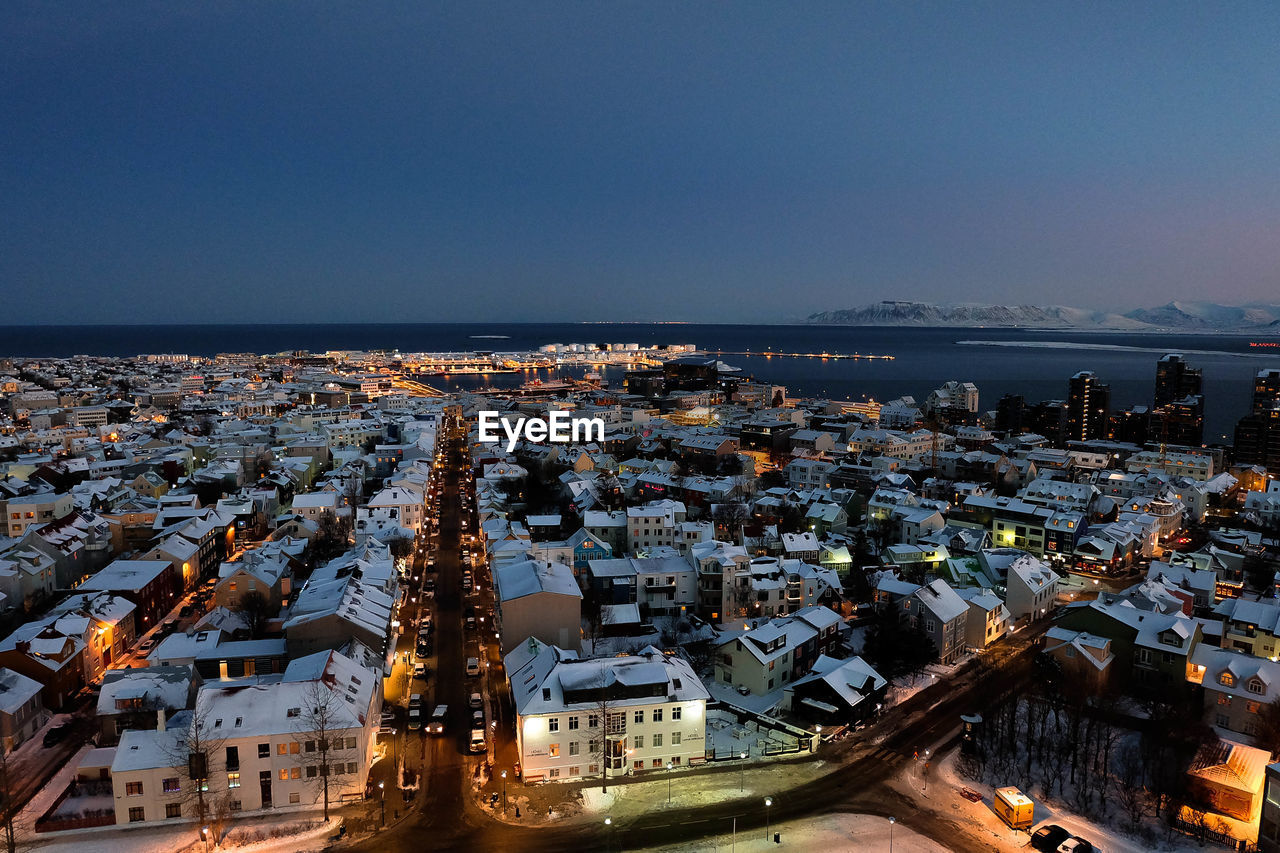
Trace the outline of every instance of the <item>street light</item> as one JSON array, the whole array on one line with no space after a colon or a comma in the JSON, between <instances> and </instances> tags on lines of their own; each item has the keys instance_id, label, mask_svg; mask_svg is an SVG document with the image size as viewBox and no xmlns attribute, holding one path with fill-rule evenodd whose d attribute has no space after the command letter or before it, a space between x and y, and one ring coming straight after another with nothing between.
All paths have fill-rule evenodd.
<instances>
[{"instance_id":1,"label":"street light","mask_svg":"<svg viewBox=\"0 0 1280 853\"><path fill-rule=\"evenodd\" d=\"M202 840L203 840L206 852L207 853L209 844L208 841L208 828L209 827L205 826L200 829Z\"/></svg>"},{"instance_id":2,"label":"street light","mask_svg":"<svg viewBox=\"0 0 1280 853\"><path fill-rule=\"evenodd\" d=\"M507 812L507 771L503 770L501 773L501 777L503 781L503 808L504 816Z\"/></svg>"},{"instance_id":3,"label":"street light","mask_svg":"<svg viewBox=\"0 0 1280 853\"><path fill-rule=\"evenodd\" d=\"M744 751L741 752L739 757L744 762L740 766L740 793L744 790L745 760L748 754Z\"/></svg>"},{"instance_id":4,"label":"street light","mask_svg":"<svg viewBox=\"0 0 1280 853\"><path fill-rule=\"evenodd\" d=\"M892 853L893 845L893 830L895 822L895 818L891 816L888 818L890 826L889 841L889 853Z\"/></svg>"},{"instance_id":5,"label":"street light","mask_svg":"<svg viewBox=\"0 0 1280 853\"><path fill-rule=\"evenodd\" d=\"M604 821L606 829L606 852L611 848L611 832L610 828L612 823L611 817L606 817Z\"/></svg>"},{"instance_id":6,"label":"street light","mask_svg":"<svg viewBox=\"0 0 1280 853\"><path fill-rule=\"evenodd\" d=\"M768 841L770 836L770 808L772 804L772 800L770 797L766 797L764 801L766 808L766 833L765 840Z\"/></svg>"},{"instance_id":7,"label":"street light","mask_svg":"<svg viewBox=\"0 0 1280 853\"><path fill-rule=\"evenodd\" d=\"M673 768L673 764L669 761L666 765L666 768L668 772L669 790L669 795L668 802L670 806L672 796L672 778L670 772Z\"/></svg>"},{"instance_id":8,"label":"street light","mask_svg":"<svg viewBox=\"0 0 1280 853\"><path fill-rule=\"evenodd\" d=\"M379 782L378 786L380 793L381 821L382 828L385 828L385 782Z\"/></svg>"}]
</instances>

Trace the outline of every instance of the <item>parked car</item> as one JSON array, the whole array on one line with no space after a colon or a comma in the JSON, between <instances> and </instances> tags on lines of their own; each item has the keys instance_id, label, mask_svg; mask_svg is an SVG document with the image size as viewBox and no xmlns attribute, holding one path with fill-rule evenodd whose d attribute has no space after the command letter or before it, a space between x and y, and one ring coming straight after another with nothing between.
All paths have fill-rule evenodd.
<instances>
[{"instance_id":1,"label":"parked car","mask_svg":"<svg viewBox=\"0 0 1280 853\"><path fill-rule=\"evenodd\" d=\"M466 676L473 677L480 675L480 664L478 658L470 657L466 661Z\"/></svg>"},{"instance_id":2,"label":"parked car","mask_svg":"<svg viewBox=\"0 0 1280 853\"><path fill-rule=\"evenodd\" d=\"M42 742L44 747L51 747L62 741L66 736L69 728L65 725L60 725L49 729L43 737Z\"/></svg>"},{"instance_id":3,"label":"parked car","mask_svg":"<svg viewBox=\"0 0 1280 853\"><path fill-rule=\"evenodd\" d=\"M476 728L472 730L470 740L470 751L474 753L481 753L486 751L485 732L483 728Z\"/></svg>"},{"instance_id":4,"label":"parked car","mask_svg":"<svg viewBox=\"0 0 1280 853\"><path fill-rule=\"evenodd\" d=\"M1060 825L1050 824L1041 827L1032 834L1030 844L1034 849L1043 853L1057 853L1063 842L1071 839L1071 834Z\"/></svg>"},{"instance_id":5,"label":"parked car","mask_svg":"<svg viewBox=\"0 0 1280 853\"><path fill-rule=\"evenodd\" d=\"M1095 849L1091 843L1077 836L1073 836L1062 843L1059 847L1057 853L1094 853Z\"/></svg>"},{"instance_id":6,"label":"parked car","mask_svg":"<svg viewBox=\"0 0 1280 853\"><path fill-rule=\"evenodd\" d=\"M473 728L483 728L485 724L484 714L482 710L475 710L472 715L472 724Z\"/></svg>"},{"instance_id":7,"label":"parked car","mask_svg":"<svg viewBox=\"0 0 1280 853\"><path fill-rule=\"evenodd\" d=\"M423 663L420 662L415 664L413 671L413 679L425 679L427 676L427 666Z\"/></svg>"},{"instance_id":8,"label":"parked car","mask_svg":"<svg viewBox=\"0 0 1280 853\"><path fill-rule=\"evenodd\" d=\"M474 692L470 695L469 702L469 707L474 710L480 710L483 706L483 702L481 694L478 692Z\"/></svg>"},{"instance_id":9,"label":"parked car","mask_svg":"<svg viewBox=\"0 0 1280 853\"><path fill-rule=\"evenodd\" d=\"M408 712L408 729L413 730L420 729L422 724L422 711L421 707L411 707Z\"/></svg>"}]
</instances>

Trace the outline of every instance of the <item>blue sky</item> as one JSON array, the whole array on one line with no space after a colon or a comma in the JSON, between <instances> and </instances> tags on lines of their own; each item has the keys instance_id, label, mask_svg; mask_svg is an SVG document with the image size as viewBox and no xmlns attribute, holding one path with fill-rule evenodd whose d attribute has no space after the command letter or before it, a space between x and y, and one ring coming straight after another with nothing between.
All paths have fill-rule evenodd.
<instances>
[{"instance_id":1,"label":"blue sky","mask_svg":"<svg viewBox=\"0 0 1280 853\"><path fill-rule=\"evenodd\" d=\"M1181 298L1236 302L1280 299L1280 5L1260 3L482 3L8 3L0 7L0 128L0 322L532 321L585 319L776 321L886 298L1064 304L1123 309Z\"/></svg>"}]
</instances>

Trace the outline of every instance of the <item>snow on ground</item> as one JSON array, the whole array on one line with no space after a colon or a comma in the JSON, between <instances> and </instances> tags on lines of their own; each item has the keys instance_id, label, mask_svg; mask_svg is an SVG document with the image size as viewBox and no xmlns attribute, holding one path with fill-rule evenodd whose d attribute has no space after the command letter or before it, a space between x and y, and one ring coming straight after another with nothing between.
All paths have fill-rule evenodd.
<instances>
[{"instance_id":1,"label":"snow on ground","mask_svg":"<svg viewBox=\"0 0 1280 853\"><path fill-rule=\"evenodd\" d=\"M15 830L24 837L33 834L36 820L52 807L57 798L67 789L75 775L76 771L84 757L93 747L86 744L66 762L63 766L28 802L15 819Z\"/></svg>"},{"instance_id":2,"label":"snow on ground","mask_svg":"<svg viewBox=\"0 0 1280 853\"><path fill-rule=\"evenodd\" d=\"M959 751L953 751L939 765L927 789L929 801L942 811L968 825L970 831L982 837L998 849L1008 851L1023 850L1028 840L1027 833L1013 832L993 811L994 786L977 783L964 777L956 767ZM1151 838L1140 838L1129 835L1112 826L1073 813L1055 803L1035 800L1035 828L1051 823L1059 825L1076 835L1090 841L1097 849L1110 853L1150 853L1154 850L1169 853L1203 853L1204 849L1191 839L1179 834L1174 835L1171 842L1166 842L1162 832ZM958 794L964 787L983 795L982 801L974 803ZM904 780L911 785L913 781L908 774Z\"/></svg>"},{"instance_id":3,"label":"snow on ground","mask_svg":"<svg viewBox=\"0 0 1280 853\"><path fill-rule=\"evenodd\" d=\"M713 699L760 714L768 715L783 699L783 688L759 696L752 694L743 696L733 686L710 680L704 683Z\"/></svg>"},{"instance_id":4,"label":"snow on ground","mask_svg":"<svg viewBox=\"0 0 1280 853\"><path fill-rule=\"evenodd\" d=\"M734 834L731 828L724 834L675 845L643 849L655 853L682 851L741 851L745 853L777 849L839 851L889 850L891 841L893 853L946 853L946 848L898 824L891 826L886 818L872 815L852 814L836 814L800 821L788 821L770 827L770 835L766 838L763 828L755 828ZM774 845L771 833L780 834L780 845Z\"/></svg>"},{"instance_id":5,"label":"snow on ground","mask_svg":"<svg viewBox=\"0 0 1280 853\"><path fill-rule=\"evenodd\" d=\"M203 853L204 846L193 823L188 822L180 824L165 824L131 828L105 827L63 833L53 837L36 836L31 843L39 846L41 853L81 853L91 847L94 853ZM229 828L227 838L215 849L241 851L245 853L308 853L322 849L327 846L341 819L333 817L326 825L317 814L313 819L300 818L283 822L279 816L238 820ZM270 837L272 833L280 833L279 837Z\"/></svg>"},{"instance_id":6,"label":"snow on ground","mask_svg":"<svg viewBox=\"0 0 1280 853\"><path fill-rule=\"evenodd\" d=\"M853 627L850 632L849 644L855 655L861 655L865 644L866 636L869 626L867 625Z\"/></svg>"},{"instance_id":7,"label":"snow on ground","mask_svg":"<svg viewBox=\"0 0 1280 853\"><path fill-rule=\"evenodd\" d=\"M927 665L922 672L902 679L890 685L886 695L885 709L892 708L906 701L923 689L939 682L945 682L954 677L959 668L970 660L972 653L963 654L954 664L945 665L936 663Z\"/></svg>"},{"instance_id":8,"label":"snow on ground","mask_svg":"<svg viewBox=\"0 0 1280 853\"><path fill-rule=\"evenodd\" d=\"M607 794L598 786L581 789L583 815L607 814L620 818L629 815L649 814L667 809L693 808L741 799L754 810L758 810L760 798L813 780L825 772L826 762L819 760L792 764L775 764L764 768L743 763L739 772L691 775L674 770L669 779L664 775L655 776L652 781L609 786Z\"/></svg>"},{"instance_id":9,"label":"snow on ground","mask_svg":"<svg viewBox=\"0 0 1280 853\"><path fill-rule=\"evenodd\" d=\"M707 715L706 734L707 742L718 756L736 756L746 751L749 759L760 759L765 757L764 749L765 745L794 749L797 744L795 739L778 730L769 730L759 731L740 723L732 713L721 710L708 710ZM797 753L792 753L778 757L794 757Z\"/></svg>"}]
</instances>

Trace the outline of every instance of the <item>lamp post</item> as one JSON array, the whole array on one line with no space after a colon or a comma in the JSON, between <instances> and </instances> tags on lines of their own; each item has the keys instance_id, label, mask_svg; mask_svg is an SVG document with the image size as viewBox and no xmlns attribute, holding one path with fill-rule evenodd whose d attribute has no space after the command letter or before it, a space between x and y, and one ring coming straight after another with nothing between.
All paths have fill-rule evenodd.
<instances>
[{"instance_id":1,"label":"lamp post","mask_svg":"<svg viewBox=\"0 0 1280 853\"><path fill-rule=\"evenodd\" d=\"M889 853L892 853L893 847L893 831L895 822L895 818L891 816L888 818L890 826L889 841Z\"/></svg>"},{"instance_id":2,"label":"lamp post","mask_svg":"<svg viewBox=\"0 0 1280 853\"><path fill-rule=\"evenodd\" d=\"M766 834L765 838L766 842L769 840L771 827L770 818L770 808L772 804L772 800L770 797L766 797L764 801L766 808Z\"/></svg>"},{"instance_id":3,"label":"lamp post","mask_svg":"<svg viewBox=\"0 0 1280 853\"><path fill-rule=\"evenodd\" d=\"M666 768L668 772L669 791L668 804L670 805L672 798L672 779L670 771L673 769L673 764L667 761Z\"/></svg>"},{"instance_id":4,"label":"lamp post","mask_svg":"<svg viewBox=\"0 0 1280 853\"><path fill-rule=\"evenodd\" d=\"M747 752L741 752L739 757L743 762L740 766L740 793L744 790L745 761L747 757Z\"/></svg>"},{"instance_id":5,"label":"lamp post","mask_svg":"<svg viewBox=\"0 0 1280 853\"><path fill-rule=\"evenodd\" d=\"M606 832L606 853L611 847L611 829L610 829L612 822L611 817L606 817L604 821Z\"/></svg>"},{"instance_id":6,"label":"lamp post","mask_svg":"<svg viewBox=\"0 0 1280 853\"><path fill-rule=\"evenodd\" d=\"M503 770L501 773L501 777L503 781L503 809L504 815L507 814L507 771Z\"/></svg>"},{"instance_id":7,"label":"lamp post","mask_svg":"<svg viewBox=\"0 0 1280 853\"><path fill-rule=\"evenodd\" d=\"M203 842L205 847L206 853L208 853L209 842L208 841L208 826L203 826L200 831Z\"/></svg>"},{"instance_id":8,"label":"lamp post","mask_svg":"<svg viewBox=\"0 0 1280 853\"><path fill-rule=\"evenodd\" d=\"M385 782L379 782L378 786L380 793L381 823L382 827L385 828Z\"/></svg>"}]
</instances>

